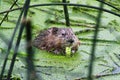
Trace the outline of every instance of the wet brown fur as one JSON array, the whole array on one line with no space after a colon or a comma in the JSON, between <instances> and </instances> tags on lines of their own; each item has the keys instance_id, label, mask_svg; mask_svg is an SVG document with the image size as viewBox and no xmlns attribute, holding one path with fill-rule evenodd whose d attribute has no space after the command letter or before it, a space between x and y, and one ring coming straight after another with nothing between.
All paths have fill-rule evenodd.
<instances>
[{"instance_id":1,"label":"wet brown fur","mask_svg":"<svg viewBox=\"0 0 120 80\"><path fill-rule=\"evenodd\" d=\"M41 31L39 35L35 38L33 42L33 46L34 46L40 49L55 53L56 54L65 54L65 49L66 47L70 47L72 48L72 52L75 53L78 49L79 44L80 46L80 41L78 39L74 34L71 28L62 28L52 27L54 28L50 28L46 30ZM70 42L71 39L73 42Z\"/></svg>"}]
</instances>

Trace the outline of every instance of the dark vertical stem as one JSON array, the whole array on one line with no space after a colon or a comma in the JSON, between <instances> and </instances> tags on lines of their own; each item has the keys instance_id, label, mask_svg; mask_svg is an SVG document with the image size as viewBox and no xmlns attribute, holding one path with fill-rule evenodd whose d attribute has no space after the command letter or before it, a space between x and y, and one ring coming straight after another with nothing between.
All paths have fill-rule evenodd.
<instances>
[{"instance_id":1,"label":"dark vertical stem","mask_svg":"<svg viewBox=\"0 0 120 80\"><path fill-rule=\"evenodd\" d=\"M17 30L19 26L20 22L24 9L24 6L19 16L18 20L16 24L16 26L14 30L13 34L9 43L8 47L5 58L2 69L0 76L0 80L2 80L2 79L4 72L7 62L7 59L10 52L10 50L12 46L13 41Z\"/></svg>"},{"instance_id":2,"label":"dark vertical stem","mask_svg":"<svg viewBox=\"0 0 120 80\"><path fill-rule=\"evenodd\" d=\"M30 1L31 0L26 0L25 6L24 9L25 7L24 12L23 18L26 19L29 7Z\"/></svg>"},{"instance_id":3,"label":"dark vertical stem","mask_svg":"<svg viewBox=\"0 0 120 80\"><path fill-rule=\"evenodd\" d=\"M39 80L36 74L36 71L35 70L33 61L34 55L31 43L32 43L32 31L31 27L32 29L31 22L30 20L27 20L26 25L26 34L27 38L26 36L27 46L26 48L27 52L27 58L26 59L28 72L27 75L28 73L27 80ZM40 78L40 80L41 80L41 79Z\"/></svg>"},{"instance_id":4,"label":"dark vertical stem","mask_svg":"<svg viewBox=\"0 0 120 80\"><path fill-rule=\"evenodd\" d=\"M23 22L20 27L20 31L19 32L18 37L15 48L14 52L10 66L8 73L7 80L10 80L10 77L12 73L15 62L15 61L17 54L18 49L20 42L22 34L25 24ZM26 19L27 14L30 2L30 0L26 0L25 4L23 8L25 8L24 11L23 20Z\"/></svg>"},{"instance_id":5,"label":"dark vertical stem","mask_svg":"<svg viewBox=\"0 0 120 80\"><path fill-rule=\"evenodd\" d=\"M1 25L8 15L10 13L8 12L7 11L6 15L5 15L0 23L0 25ZM11 9L12 9L18 0L14 1L14 2L10 8Z\"/></svg>"},{"instance_id":6,"label":"dark vertical stem","mask_svg":"<svg viewBox=\"0 0 120 80\"><path fill-rule=\"evenodd\" d=\"M64 7L64 13L66 22L66 26L70 26L70 23L68 10L67 5L62 6ZM66 0L63 0L63 3L66 3Z\"/></svg>"},{"instance_id":7,"label":"dark vertical stem","mask_svg":"<svg viewBox=\"0 0 120 80\"><path fill-rule=\"evenodd\" d=\"M91 55L90 60L89 69L88 76L88 80L93 80L92 76L94 63L95 56L95 52L97 40L97 37L100 25L101 17L102 13L103 3L101 3L100 6L101 10L99 10L98 15L98 17L96 21L96 25L93 39L93 43L91 51Z\"/></svg>"},{"instance_id":8,"label":"dark vertical stem","mask_svg":"<svg viewBox=\"0 0 120 80\"><path fill-rule=\"evenodd\" d=\"M15 48L14 52L10 66L8 73L7 80L10 80L10 77L12 73L15 62L15 61L17 54L18 49L21 39L22 33L24 28L24 24L22 24L20 28L19 34L18 37Z\"/></svg>"},{"instance_id":9,"label":"dark vertical stem","mask_svg":"<svg viewBox=\"0 0 120 80\"><path fill-rule=\"evenodd\" d=\"M31 35L32 37L31 32L31 23L32 22L28 21L26 23L26 35L27 47L26 46L27 54L27 60L26 58L28 72L28 77L27 75L28 78L26 79L31 80L31 78L35 77L34 76L34 72L35 70L33 66L33 62L31 61L33 61L33 57L34 57L32 48L31 43L32 38Z\"/></svg>"}]
</instances>

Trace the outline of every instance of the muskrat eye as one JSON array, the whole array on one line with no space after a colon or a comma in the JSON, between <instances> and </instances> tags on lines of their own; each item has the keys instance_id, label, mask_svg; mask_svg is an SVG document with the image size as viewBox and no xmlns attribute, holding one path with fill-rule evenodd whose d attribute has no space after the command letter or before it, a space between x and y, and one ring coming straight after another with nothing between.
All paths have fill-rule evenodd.
<instances>
[{"instance_id":1,"label":"muskrat eye","mask_svg":"<svg viewBox=\"0 0 120 80\"><path fill-rule=\"evenodd\" d=\"M67 34L63 33L62 32L62 36L65 36Z\"/></svg>"}]
</instances>

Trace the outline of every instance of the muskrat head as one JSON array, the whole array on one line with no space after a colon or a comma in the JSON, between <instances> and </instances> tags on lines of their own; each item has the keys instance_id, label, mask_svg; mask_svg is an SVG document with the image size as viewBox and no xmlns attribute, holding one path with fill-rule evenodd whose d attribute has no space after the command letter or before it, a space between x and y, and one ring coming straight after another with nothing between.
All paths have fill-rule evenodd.
<instances>
[{"instance_id":1,"label":"muskrat head","mask_svg":"<svg viewBox=\"0 0 120 80\"><path fill-rule=\"evenodd\" d=\"M58 41L60 43L58 43L62 49L62 51L63 49L65 53L65 48L67 47L71 47L72 53L75 53L77 51L78 47L80 44L79 40L75 35L72 29L70 28L59 28L53 27L52 30L52 34L56 36L56 38ZM57 41L56 41L56 42L57 42Z\"/></svg>"}]
</instances>

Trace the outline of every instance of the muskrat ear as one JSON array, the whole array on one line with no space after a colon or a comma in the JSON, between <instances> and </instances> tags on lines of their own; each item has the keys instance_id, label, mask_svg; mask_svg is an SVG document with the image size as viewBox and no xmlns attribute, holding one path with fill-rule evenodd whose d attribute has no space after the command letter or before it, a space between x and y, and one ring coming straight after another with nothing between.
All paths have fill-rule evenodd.
<instances>
[{"instance_id":1,"label":"muskrat ear","mask_svg":"<svg viewBox=\"0 0 120 80\"><path fill-rule=\"evenodd\" d=\"M52 30L52 34L56 34L58 30L58 28L57 27L53 27Z\"/></svg>"},{"instance_id":2,"label":"muskrat ear","mask_svg":"<svg viewBox=\"0 0 120 80\"><path fill-rule=\"evenodd\" d=\"M72 28L69 27L68 29L71 31L73 31Z\"/></svg>"}]
</instances>

